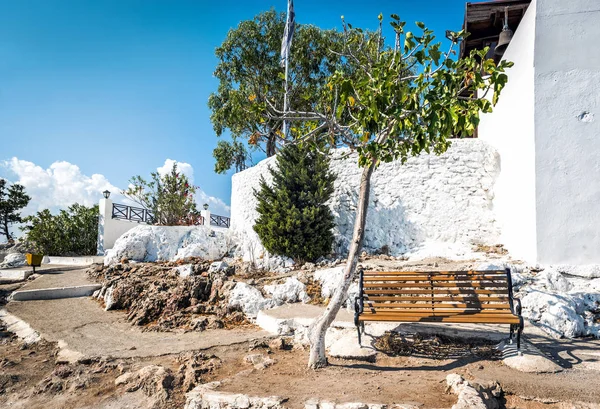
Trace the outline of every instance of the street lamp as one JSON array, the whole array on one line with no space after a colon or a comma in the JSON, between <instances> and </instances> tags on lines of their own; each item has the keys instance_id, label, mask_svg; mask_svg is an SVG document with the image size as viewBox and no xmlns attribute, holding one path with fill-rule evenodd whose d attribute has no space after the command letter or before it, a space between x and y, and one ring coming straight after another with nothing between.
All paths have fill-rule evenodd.
<instances>
[{"instance_id":1,"label":"street lamp","mask_svg":"<svg viewBox=\"0 0 600 409\"><path fill-rule=\"evenodd\" d=\"M209 206L206 202L203 206L204 210L208 210Z\"/></svg>"},{"instance_id":2,"label":"street lamp","mask_svg":"<svg viewBox=\"0 0 600 409\"><path fill-rule=\"evenodd\" d=\"M109 198L111 192L107 190L106 189L103 193L104 198L107 199Z\"/></svg>"}]
</instances>

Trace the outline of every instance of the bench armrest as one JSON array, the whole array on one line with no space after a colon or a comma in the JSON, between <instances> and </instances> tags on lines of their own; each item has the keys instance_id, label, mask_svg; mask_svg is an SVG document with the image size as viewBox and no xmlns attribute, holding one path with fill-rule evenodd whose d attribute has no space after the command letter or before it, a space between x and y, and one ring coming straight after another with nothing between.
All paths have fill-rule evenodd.
<instances>
[{"instance_id":1,"label":"bench armrest","mask_svg":"<svg viewBox=\"0 0 600 409\"><path fill-rule=\"evenodd\" d=\"M520 298L514 297L513 300L513 314L520 317L522 314L522 304Z\"/></svg>"},{"instance_id":2,"label":"bench armrest","mask_svg":"<svg viewBox=\"0 0 600 409\"><path fill-rule=\"evenodd\" d=\"M364 310L364 308L361 295L359 295L355 297L354 303L355 311L357 314L361 314Z\"/></svg>"}]
</instances>

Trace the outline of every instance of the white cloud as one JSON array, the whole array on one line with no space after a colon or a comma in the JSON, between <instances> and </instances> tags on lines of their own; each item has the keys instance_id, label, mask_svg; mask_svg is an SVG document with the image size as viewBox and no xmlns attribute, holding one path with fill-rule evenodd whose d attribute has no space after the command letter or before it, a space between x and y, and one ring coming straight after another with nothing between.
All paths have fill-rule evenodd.
<instances>
[{"instance_id":1,"label":"white cloud","mask_svg":"<svg viewBox=\"0 0 600 409\"><path fill-rule=\"evenodd\" d=\"M96 174L89 176L83 174L78 166L65 161L54 162L47 170L33 163L15 157L0 164L14 174L17 178L7 178L10 182L22 184L28 195L33 198L22 214L26 216L47 208L54 213L76 202L88 206L96 204L102 196L104 190L111 190L111 199L118 203L132 204L119 193L121 189L110 183L104 175ZM230 208L220 199L208 195L199 188L195 196L200 208L203 203L208 203L212 212L222 215L230 215ZM193 184L193 167L187 163L177 162L179 170L185 174ZM163 166L156 169L161 175L170 170L176 161L167 158Z\"/></svg>"},{"instance_id":2,"label":"white cloud","mask_svg":"<svg viewBox=\"0 0 600 409\"><path fill-rule=\"evenodd\" d=\"M95 174L88 176L82 174L78 166L64 161L53 162L47 170L33 163L13 157L12 159L2 162L2 165L16 175L16 179L10 181L21 184L25 187L26 193L33 198L22 214L29 215L47 208L54 212L67 207L73 203L77 203L89 206L96 204L102 196L102 192L107 189L114 193L121 191L109 182L103 175Z\"/></svg>"}]
</instances>

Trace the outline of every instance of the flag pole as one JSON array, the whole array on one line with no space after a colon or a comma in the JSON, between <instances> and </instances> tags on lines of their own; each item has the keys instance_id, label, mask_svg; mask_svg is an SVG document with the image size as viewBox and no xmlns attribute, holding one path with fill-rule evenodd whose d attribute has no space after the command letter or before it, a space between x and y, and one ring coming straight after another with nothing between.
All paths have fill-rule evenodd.
<instances>
[{"instance_id":1,"label":"flag pole","mask_svg":"<svg viewBox=\"0 0 600 409\"><path fill-rule=\"evenodd\" d=\"M290 37L290 3L292 3L288 0L287 4L286 27L283 41L287 43L286 45L285 60L285 78L284 101L284 109L283 132L283 136L284 142L287 138L288 134L288 122L285 118L289 109L288 92L289 61L289 57L291 45L291 41L286 37Z\"/></svg>"},{"instance_id":2,"label":"flag pole","mask_svg":"<svg viewBox=\"0 0 600 409\"><path fill-rule=\"evenodd\" d=\"M288 122L285 117L289 108L288 93L288 79L289 61L288 63L289 55L288 51L285 58L285 79L284 102L284 107L283 136L286 141L288 134Z\"/></svg>"}]
</instances>

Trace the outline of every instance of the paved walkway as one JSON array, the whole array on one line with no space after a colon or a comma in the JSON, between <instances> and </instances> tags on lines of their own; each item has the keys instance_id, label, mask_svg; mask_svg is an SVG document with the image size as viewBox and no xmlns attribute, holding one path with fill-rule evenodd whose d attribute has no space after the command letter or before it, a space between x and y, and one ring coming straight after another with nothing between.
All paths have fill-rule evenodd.
<instances>
[{"instance_id":1,"label":"paved walkway","mask_svg":"<svg viewBox=\"0 0 600 409\"><path fill-rule=\"evenodd\" d=\"M20 290L28 290L53 288L77 286L90 284L94 284L96 283L88 279L86 272L86 268L77 267L75 270L72 265L70 269L64 269L41 272L41 276L27 283L20 288Z\"/></svg>"},{"instance_id":2,"label":"paved walkway","mask_svg":"<svg viewBox=\"0 0 600 409\"><path fill-rule=\"evenodd\" d=\"M100 356L123 357L140 357L157 356L232 344L270 336L267 332L254 328L247 328L231 330L211 330L203 332L180 333L176 332L143 332L126 320L126 313L122 311L105 311L98 302L89 297L48 300L26 301L12 301L6 305L7 312L26 322L46 340L58 342L63 349L73 351L76 355L92 357ZM93 283L86 276L85 269L79 269L45 274L22 286L19 291L84 285Z\"/></svg>"},{"instance_id":3,"label":"paved walkway","mask_svg":"<svg viewBox=\"0 0 600 409\"><path fill-rule=\"evenodd\" d=\"M26 322L47 340L64 343L65 348L89 356L134 357L147 357L177 353L187 350L198 350L216 346L233 344L270 336L267 332L252 328L228 330L210 330L202 332L179 333L175 332L142 332L140 328L134 326L126 320L126 314L121 311L106 311L93 299L87 297L51 300L11 302L5 307L9 312Z\"/></svg>"}]
</instances>

